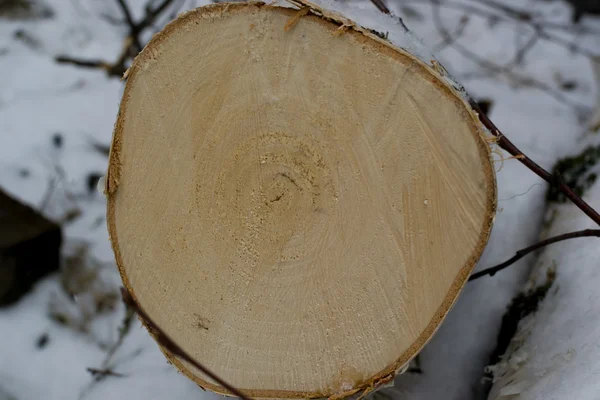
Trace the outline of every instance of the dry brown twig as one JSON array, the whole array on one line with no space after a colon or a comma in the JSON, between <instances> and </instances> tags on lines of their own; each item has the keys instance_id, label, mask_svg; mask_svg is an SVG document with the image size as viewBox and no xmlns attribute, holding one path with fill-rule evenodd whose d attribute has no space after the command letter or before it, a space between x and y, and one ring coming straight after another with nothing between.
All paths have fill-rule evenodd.
<instances>
[{"instance_id":1,"label":"dry brown twig","mask_svg":"<svg viewBox=\"0 0 600 400\"><path fill-rule=\"evenodd\" d=\"M110 376L115 377L123 377L127 376L121 373L115 372L110 369L105 369L87 368L87 371L92 374L92 375L98 379L99 379Z\"/></svg>"},{"instance_id":2,"label":"dry brown twig","mask_svg":"<svg viewBox=\"0 0 600 400\"><path fill-rule=\"evenodd\" d=\"M162 347L173 355L178 357L186 361L215 381L232 394L244 400L250 400L250 398L243 394L241 391L225 381L192 357L169 337L145 312L135 301L126 289L121 289L124 303L130 308L134 310L153 334L154 338Z\"/></svg>"},{"instance_id":3,"label":"dry brown twig","mask_svg":"<svg viewBox=\"0 0 600 400\"><path fill-rule=\"evenodd\" d=\"M583 212L598 225L600 225L600 215L567 185L558 177L552 175L532 160L515 146L495 125L480 108L478 104L474 100L470 100L470 106L477 112L480 122L498 139L494 142L504 150L513 156L537 175L551 185L555 187L568 198ZM532 252L540 249L548 245L562 241L582 237L600 237L600 230L587 230L572 232L552 237L516 252L515 256L496 266L485 269L474 274L469 278L469 282L486 275L492 276L497 272L513 264L526 255Z\"/></svg>"},{"instance_id":4,"label":"dry brown twig","mask_svg":"<svg viewBox=\"0 0 600 400\"><path fill-rule=\"evenodd\" d=\"M491 61L481 57L467 48L457 41L462 33L462 31L456 31L459 33L453 35L445 27L441 18L441 7L445 4L437 0L430 0L432 12L433 21L438 32L442 37L441 48L437 48L438 51L445 47L451 47L464 57L477 65L485 71L487 76L503 75L513 84L525 87L531 87L543 91L560 102L568 105L576 109L580 109L584 106L575 103L562 93L544 82L517 73L514 70L522 61L528 53L540 39L539 28L535 28L533 33L524 44L518 48L513 59L508 61L503 65L499 65ZM477 78L477 75L470 74L460 77L463 79Z\"/></svg>"},{"instance_id":5,"label":"dry brown twig","mask_svg":"<svg viewBox=\"0 0 600 400\"><path fill-rule=\"evenodd\" d=\"M497 137L497 145L513 156L517 157L520 162L549 184L555 187L568 198L583 212L598 225L600 226L600 214L589 205L558 177L552 175L532 160L512 143L481 110L478 105L474 100L470 100L471 107L476 111L481 122L493 135Z\"/></svg>"},{"instance_id":6,"label":"dry brown twig","mask_svg":"<svg viewBox=\"0 0 600 400\"><path fill-rule=\"evenodd\" d=\"M576 238L587 237L600 237L600 229L587 229L585 230L577 231L555 236L539 242L533 245L518 251L516 253L513 257L498 265L482 270L471 275L469 281L475 280L487 275L493 276L498 272L508 267L527 255L548 245L562 241Z\"/></svg>"},{"instance_id":7,"label":"dry brown twig","mask_svg":"<svg viewBox=\"0 0 600 400\"><path fill-rule=\"evenodd\" d=\"M124 377L124 375L113 371L114 364L113 359L116 353L123 344L133 324L135 314L135 310L129 307L128 303L125 303L125 314L118 332L118 337L115 343L108 349L104 360L100 368L87 368L87 371L91 373L94 378L94 380L82 390L78 399L83 400L89 393L97 383L108 376L117 376Z\"/></svg>"},{"instance_id":8,"label":"dry brown twig","mask_svg":"<svg viewBox=\"0 0 600 400\"><path fill-rule=\"evenodd\" d=\"M434 53L438 52L449 46L452 46L454 42L460 38L463 34L466 28L470 21L468 14L464 14L460 19L452 34L451 35L448 31L448 35L444 35L441 42L433 46Z\"/></svg>"},{"instance_id":9,"label":"dry brown twig","mask_svg":"<svg viewBox=\"0 0 600 400\"><path fill-rule=\"evenodd\" d=\"M81 59L64 55L60 55L54 58L57 63L69 64L85 68L97 69L101 69L105 71L109 77L122 77L126 71L128 61L141 51L143 47L141 43L140 35L155 22L158 17L175 1L173 0L163 0L157 6L152 7L150 3L145 7L145 16L138 22L134 21L131 11L125 0L116 0L122 11L129 29L128 34L124 41L123 49L115 62L110 62L99 59Z\"/></svg>"},{"instance_id":10,"label":"dry brown twig","mask_svg":"<svg viewBox=\"0 0 600 400\"><path fill-rule=\"evenodd\" d=\"M525 10L518 9L491 1L482 2L480 1L470 3L458 2L447 0L429 0L429 4L433 4L445 9L454 10L488 19L491 21L498 21L515 22L531 28L542 40L556 44L578 54L588 57L597 57L600 55L587 48L580 46L575 40L579 34L587 34L598 35L600 32L586 27L569 25L563 25L544 20L536 19L533 14ZM420 4L428 4L421 0L401 0L401 4L417 3ZM573 42L552 32L553 31L559 31L573 39Z\"/></svg>"},{"instance_id":11,"label":"dry brown twig","mask_svg":"<svg viewBox=\"0 0 600 400\"><path fill-rule=\"evenodd\" d=\"M390 14L390 10L389 9L382 0L371 0L371 1L378 9L380 11L386 14Z\"/></svg>"}]
</instances>

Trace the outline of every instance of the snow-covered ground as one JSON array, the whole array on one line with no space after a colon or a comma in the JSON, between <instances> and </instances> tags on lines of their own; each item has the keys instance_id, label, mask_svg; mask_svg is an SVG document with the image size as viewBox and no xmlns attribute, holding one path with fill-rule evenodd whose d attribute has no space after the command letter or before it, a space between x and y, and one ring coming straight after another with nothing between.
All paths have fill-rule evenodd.
<instances>
[{"instance_id":1,"label":"snow-covered ground","mask_svg":"<svg viewBox=\"0 0 600 400\"><path fill-rule=\"evenodd\" d=\"M509 400L515 398L526 400L555 400L571 398L575 399L594 400L600 398L600 325L598 315L600 308L600 295L597 289L600 280L598 238L584 238L558 243L541 251L524 291L531 293L544 287L546 292L536 311L522 319L505 355L493 368L496 381L490 395L489 400ZM572 231L599 228L573 205L568 204L552 204L547 214L549 224L543 235L548 237ZM597 210L600 206L600 182L596 182L586 192L584 198ZM600 149L600 137L596 135L583 142ZM600 162L588 172L592 174L600 172Z\"/></svg>"},{"instance_id":2,"label":"snow-covered ground","mask_svg":"<svg viewBox=\"0 0 600 400\"><path fill-rule=\"evenodd\" d=\"M192 399L218 396L201 390L169 366L148 334L134 319L120 346L116 346L125 308L116 300L100 315L90 311L97 293L114 300L119 286L104 220L105 199L87 185L91 174L103 174L107 159L93 144L108 145L123 85L118 79L108 78L103 71L56 64L53 57L65 54L80 58L115 60L121 49L127 27L113 25L105 15L122 18L116 2L104 0L45 0L55 15L43 20L0 20L0 186L58 221L75 209L82 211L80 217L65 225L66 244L63 252L86 270L95 271L102 283L78 283L78 277L48 277L17 305L0 310L0 399ZM419 36L448 70L476 98L492 99L491 118L521 149L549 170L558 159L577 150L589 139L584 118L593 106L597 91L589 58L556 41L575 41L600 55L600 19L585 17L581 25L599 34L571 33L569 7L560 0L513 0L500 3L533 13L533 21L544 20L555 40L541 38L520 52L535 30L531 22L511 18L481 0L444 1L437 9L429 1L400 0L387 4ZM534 259L530 256L506 271L469 283L443 325L420 356L421 373L408 373L396 379L396 389L388 393L404 399L427 399L472 400L484 398L483 371L496 344L496 335L508 303L524 286ZM545 209L546 185L514 159L498 163L499 209L492 237L478 268L483 268L502 261L538 238ZM96 382L86 368L107 369L125 376L108 376ZM143 15L145 0L129 0L136 19ZM64 292L64 286L80 285L77 305ZM370 1L354 0L347 6L360 10L374 10ZM446 44L441 23L451 35L461 34L455 43ZM188 8L203 4L199 1L178 1ZM168 20L168 12L155 24L157 29ZM565 223L564 229L576 229L580 223ZM600 191L590 192L598 206ZM382 27L375 21L374 30L402 29ZM583 251L576 243L565 251ZM523 53L521 63L513 62L517 53ZM600 283L598 275L585 276ZM590 245L584 251L598 251ZM508 63L511 68L496 68Z\"/></svg>"}]
</instances>

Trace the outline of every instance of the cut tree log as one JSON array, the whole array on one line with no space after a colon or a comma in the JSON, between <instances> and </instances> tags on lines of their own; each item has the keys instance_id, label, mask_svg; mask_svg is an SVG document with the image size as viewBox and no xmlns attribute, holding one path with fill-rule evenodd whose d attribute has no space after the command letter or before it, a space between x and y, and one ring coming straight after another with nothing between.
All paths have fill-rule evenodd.
<instances>
[{"instance_id":1,"label":"cut tree log","mask_svg":"<svg viewBox=\"0 0 600 400\"><path fill-rule=\"evenodd\" d=\"M131 66L112 142L106 185L109 233L123 282L137 304L180 346L222 378L250 396L277 398L343 397L390 382L431 337L458 296L489 237L496 206L496 187L489 147L476 116L458 92L438 72L414 56L343 17L303 2L301 10L254 3L215 4L185 13L152 39ZM164 351L173 364L201 386L220 393L229 393L191 366Z\"/></svg>"}]
</instances>

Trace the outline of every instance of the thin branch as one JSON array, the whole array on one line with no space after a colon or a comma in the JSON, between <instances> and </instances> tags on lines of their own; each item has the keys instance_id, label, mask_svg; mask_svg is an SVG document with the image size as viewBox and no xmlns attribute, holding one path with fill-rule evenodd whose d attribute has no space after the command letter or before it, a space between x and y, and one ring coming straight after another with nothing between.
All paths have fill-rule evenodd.
<instances>
[{"instance_id":1,"label":"thin branch","mask_svg":"<svg viewBox=\"0 0 600 400\"><path fill-rule=\"evenodd\" d=\"M471 275L468 281L472 281L487 275L494 276L499 271L508 267L527 255L548 245L562 241L576 238L587 237L600 237L600 229L585 229L587 230L576 231L552 237L520 250L511 258L498 265L485 269Z\"/></svg>"},{"instance_id":2,"label":"thin branch","mask_svg":"<svg viewBox=\"0 0 600 400\"><path fill-rule=\"evenodd\" d=\"M125 17L125 21L129 27L129 32L126 38L121 52L118 58L113 64L102 60L95 59L89 60L62 55L57 56L54 60L60 63L69 64L85 68L98 69L104 69L109 77L122 77L126 71L128 60L141 51L143 47L140 40L140 34L148 27L152 25L155 21L173 2L173 0L164 0L153 8L150 3L146 7L146 13L143 19L136 23L133 18L130 9L125 0L116 0L120 7Z\"/></svg>"},{"instance_id":3,"label":"thin branch","mask_svg":"<svg viewBox=\"0 0 600 400\"><path fill-rule=\"evenodd\" d=\"M112 361L114 356L123 344L126 337L128 335L133 324L135 314L134 310L125 303L125 315L121 325L119 328L117 341L109 348L102 364L101 368L86 368L93 375L95 379L83 389L80 393L78 400L84 400L97 383L108 375L118 376L119 374L112 372L113 363ZM113 373L102 373L110 371Z\"/></svg>"},{"instance_id":4,"label":"thin branch","mask_svg":"<svg viewBox=\"0 0 600 400\"><path fill-rule=\"evenodd\" d=\"M133 19L132 14L127 3L126 4L126 0L116 0L117 3L120 7L125 17L126 21L130 28L134 29L136 25L136 24Z\"/></svg>"},{"instance_id":5,"label":"thin branch","mask_svg":"<svg viewBox=\"0 0 600 400\"><path fill-rule=\"evenodd\" d=\"M131 37L133 44L138 52L142 50L142 46L138 36L139 31L137 25L133 19L132 14L125 0L116 0L122 11L124 15L126 23L129 27L129 36Z\"/></svg>"},{"instance_id":6,"label":"thin branch","mask_svg":"<svg viewBox=\"0 0 600 400\"><path fill-rule=\"evenodd\" d=\"M87 60L69 57L70 56L60 55L55 58L55 61L61 64L69 64L84 68L95 69L101 69L105 71L109 77L122 77L126 70L127 69L125 65L126 57L120 57L118 61L113 64L108 63L102 60Z\"/></svg>"},{"instance_id":7,"label":"thin branch","mask_svg":"<svg viewBox=\"0 0 600 400\"><path fill-rule=\"evenodd\" d=\"M49 182L49 183L48 187L40 204L39 208L42 213L45 212L48 205L56 187L56 178L52 177Z\"/></svg>"},{"instance_id":8,"label":"thin branch","mask_svg":"<svg viewBox=\"0 0 600 400\"><path fill-rule=\"evenodd\" d=\"M384 2L383 0L371 0L371 1L376 7L381 12L388 15L391 15L391 12ZM400 17L395 17L404 30L407 32L409 31L408 27L405 24L402 18Z\"/></svg>"},{"instance_id":9,"label":"thin branch","mask_svg":"<svg viewBox=\"0 0 600 400\"><path fill-rule=\"evenodd\" d=\"M87 371L98 380L100 380L108 376L117 377L124 377L127 376L121 373L115 372L110 369L105 369L87 368Z\"/></svg>"},{"instance_id":10,"label":"thin branch","mask_svg":"<svg viewBox=\"0 0 600 400\"><path fill-rule=\"evenodd\" d=\"M568 105L574 108L581 108L584 106L571 102L565 95L546 84L533 78L519 75L512 70L518 63L519 59L524 57L525 53L530 50L537 41L538 34L534 34L521 49L517 51L515 58L504 65L499 65L492 62L481 57L456 41L457 37L453 37L444 25L440 13L440 7L443 4L436 0L430 0L432 11L432 15L435 26L445 42L464 57L472 61L482 68L495 74L503 74L513 82L520 85L525 86L532 87L545 92L560 102ZM468 79L465 75L461 79Z\"/></svg>"},{"instance_id":11,"label":"thin branch","mask_svg":"<svg viewBox=\"0 0 600 400\"><path fill-rule=\"evenodd\" d=\"M442 41L434 46L433 47L434 54L441 51L445 48L452 45L462 36L467 26L470 21L468 14L463 14L458 23L453 33L451 35L449 31L443 30L448 34L443 36Z\"/></svg>"},{"instance_id":12,"label":"thin branch","mask_svg":"<svg viewBox=\"0 0 600 400\"><path fill-rule=\"evenodd\" d=\"M511 6L499 3L493 0L476 0L477 4L483 4L493 9L499 10L514 19L528 24L544 33L544 28L549 29L562 30L568 33L583 33L598 34L599 32L591 29L587 30L580 26L555 24L557 23L541 20L536 20L533 14L527 10L511 7ZM561 39L553 35L548 35L545 37L549 40L555 40L558 38L559 44L562 39ZM580 47L578 48L584 52L588 51ZM568 41L561 44L569 45Z\"/></svg>"},{"instance_id":13,"label":"thin branch","mask_svg":"<svg viewBox=\"0 0 600 400\"><path fill-rule=\"evenodd\" d=\"M107 13L99 13L99 15L97 15L108 23L114 26L119 26L123 25L124 21L121 19L115 17Z\"/></svg>"},{"instance_id":14,"label":"thin branch","mask_svg":"<svg viewBox=\"0 0 600 400\"><path fill-rule=\"evenodd\" d=\"M497 20L512 21L526 25L537 31L541 39L555 44L582 55L589 57L598 57L599 54L579 45L574 41L569 41L546 30L560 30L570 35L575 37L579 34L599 34L594 30L584 30L541 20L536 20L530 15L520 10L501 5L502 8L494 7L489 4L484 3L464 4L466 3L435 0L429 0L444 8L457 10L485 18ZM401 4L415 3L422 4L428 4L422 0L402 0ZM487 9L481 8L486 6Z\"/></svg>"},{"instance_id":15,"label":"thin branch","mask_svg":"<svg viewBox=\"0 0 600 400\"><path fill-rule=\"evenodd\" d=\"M491 0L478 0L478 3L486 5L491 8L501 11L506 14L518 20L523 21L531 21L533 17L528 11L521 10L516 8L513 8L504 4L501 4Z\"/></svg>"},{"instance_id":16,"label":"thin branch","mask_svg":"<svg viewBox=\"0 0 600 400\"><path fill-rule=\"evenodd\" d=\"M385 14L390 14L390 10L389 9L382 0L371 0L371 1L378 9L380 11Z\"/></svg>"},{"instance_id":17,"label":"thin branch","mask_svg":"<svg viewBox=\"0 0 600 400\"><path fill-rule=\"evenodd\" d=\"M553 30L562 31L569 34L579 35L580 34L587 35L585 34L596 35L600 34L600 30L592 29L591 27L579 25L567 24L556 23L551 21L539 20L534 21L542 26L546 29Z\"/></svg>"},{"instance_id":18,"label":"thin branch","mask_svg":"<svg viewBox=\"0 0 600 400\"><path fill-rule=\"evenodd\" d=\"M572 102L569 98L559 91L553 88L549 85L536 79L518 74L511 70L511 66L501 66L496 64L477 55L458 43L454 43L452 47L466 58L469 59L481 67L497 74L503 74L513 83L525 87L530 87L542 91L552 97L559 102L569 106L577 111L586 107L578 102ZM464 80L477 78L482 76L475 74L468 74L461 77Z\"/></svg>"},{"instance_id":19,"label":"thin branch","mask_svg":"<svg viewBox=\"0 0 600 400\"><path fill-rule=\"evenodd\" d=\"M523 63L526 55L534 46L538 42L539 38L537 31L536 30L532 36L516 51L514 59L506 65L508 68L512 68Z\"/></svg>"},{"instance_id":20,"label":"thin branch","mask_svg":"<svg viewBox=\"0 0 600 400\"><path fill-rule=\"evenodd\" d=\"M141 31L154 23L156 19L174 0L164 0L154 8L151 8L149 5L146 9L146 14L145 18L140 21L137 25L137 32L141 32Z\"/></svg>"},{"instance_id":21,"label":"thin branch","mask_svg":"<svg viewBox=\"0 0 600 400\"><path fill-rule=\"evenodd\" d=\"M55 62L63 64L69 64L74 65L80 67L94 69L103 69L108 70L111 65L102 60L86 60L75 58L70 57L65 55L60 55L55 57Z\"/></svg>"},{"instance_id":22,"label":"thin branch","mask_svg":"<svg viewBox=\"0 0 600 400\"><path fill-rule=\"evenodd\" d=\"M471 107L477 112L479 119L482 123L493 135L497 137L497 144L503 149L513 156L518 156L518 160L532 171L551 185L555 187L568 198L582 211L598 225L600 226L600 214L589 205L558 177L552 175L532 160L515 146L495 125L481 110L476 102L471 99L470 102Z\"/></svg>"},{"instance_id":23,"label":"thin branch","mask_svg":"<svg viewBox=\"0 0 600 400\"><path fill-rule=\"evenodd\" d=\"M232 394L244 400L250 400L250 398L245 395L239 390L228 383L218 376L192 357L169 337L145 312L133 299L129 292L124 288L121 289L124 302L131 308L135 310L140 318L144 321L154 335L156 341L165 349L174 355L177 356L191 364L206 375L215 381Z\"/></svg>"},{"instance_id":24,"label":"thin branch","mask_svg":"<svg viewBox=\"0 0 600 400\"><path fill-rule=\"evenodd\" d=\"M531 13L489 0L479 0L479 2L491 8L503 11L504 15L508 16L518 22L528 25L538 34L540 38L564 47L570 50L588 57L596 57L599 55L594 52L579 45L575 42L568 41L561 37L547 32L544 28L547 28L545 21L535 21Z\"/></svg>"}]
</instances>

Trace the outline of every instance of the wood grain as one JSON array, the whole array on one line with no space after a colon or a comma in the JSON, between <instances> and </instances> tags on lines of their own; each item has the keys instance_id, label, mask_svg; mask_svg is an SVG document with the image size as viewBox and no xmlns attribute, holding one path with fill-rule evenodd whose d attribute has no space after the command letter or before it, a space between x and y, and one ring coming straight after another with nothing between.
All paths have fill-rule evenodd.
<instances>
[{"instance_id":1,"label":"wood grain","mask_svg":"<svg viewBox=\"0 0 600 400\"><path fill-rule=\"evenodd\" d=\"M251 3L208 6L185 14L158 34L137 58L131 68L114 134L107 185L109 231L123 281L138 303L175 341L224 379L253 397L323 397L349 394L390 379L430 338L455 300L488 239L495 209L495 182L488 148L473 114L463 100L428 67L405 52L358 28L339 31L339 22L290 9ZM173 364L201 385L217 392L225 391L192 368L173 358Z\"/></svg>"}]
</instances>

